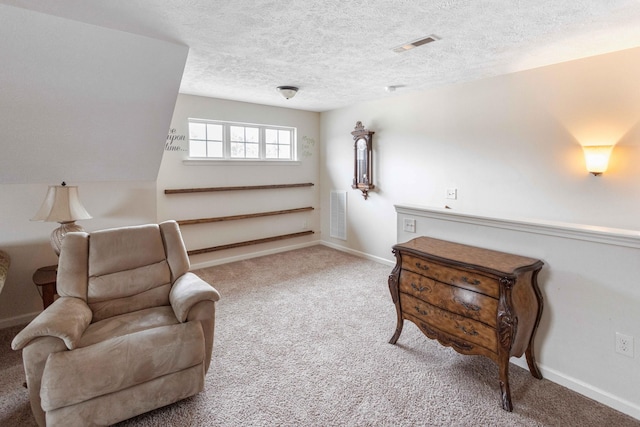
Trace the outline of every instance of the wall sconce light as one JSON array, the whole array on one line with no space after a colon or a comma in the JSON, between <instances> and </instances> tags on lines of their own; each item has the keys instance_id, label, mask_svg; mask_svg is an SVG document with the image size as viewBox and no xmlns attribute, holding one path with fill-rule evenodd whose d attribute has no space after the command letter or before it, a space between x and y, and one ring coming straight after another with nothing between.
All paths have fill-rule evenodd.
<instances>
[{"instance_id":1,"label":"wall sconce light","mask_svg":"<svg viewBox=\"0 0 640 427\"><path fill-rule=\"evenodd\" d=\"M598 146L583 146L586 165L587 170L595 176L598 176L607 170L608 165L613 146L614 145L602 145Z\"/></svg>"},{"instance_id":2,"label":"wall sconce light","mask_svg":"<svg viewBox=\"0 0 640 427\"><path fill-rule=\"evenodd\" d=\"M32 221L55 222L60 223L60 227L56 228L51 234L51 245L57 255L59 255L61 247L62 241L68 232L84 231L80 225L75 224L75 220L91 219L92 217L86 210L79 199L77 186L68 186L63 181L62 184L49 186L48 192L42 205L32 220Z\"/></svg>"},{"instance_id":3,"label":"wall sconce light","mask_svg":"<svg viewBox=\"0 0 640 427\"><path fill-rule=\"evenodd\" d=\"M298 87L290 86L279 86L278 85L277 90L284 98L289 99L294 97L299 89Z\"/></svg>"}]
</instances>

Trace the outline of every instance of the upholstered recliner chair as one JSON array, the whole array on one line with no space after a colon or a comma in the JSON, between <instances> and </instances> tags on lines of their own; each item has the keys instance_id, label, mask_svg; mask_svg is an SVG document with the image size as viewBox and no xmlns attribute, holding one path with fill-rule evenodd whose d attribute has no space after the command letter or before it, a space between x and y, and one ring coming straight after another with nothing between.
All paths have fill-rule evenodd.
<instances>
[{"instance_id":1,"label":"upholstered recliner chair","mask_svg":"<svg viewBox=\"0 0 640 427\"><path fill-rule=\"evenodd\" d=\"M8 270L10 265L10 256L5 252L1 250L0 251L0 292L1 292L6 280L8 274Z\"/></svg>"},{"instance_id":2,"label":"upholstered recliner chair","mask_svg":"<svg viewBox=\"0 0 640 427\"><path fill-rule=\"evenodd\" d=\"M219 298L218 291L189 271L189 262L178 226L174 220L162 223L105 230L90 233L68 233L64 240L58 266L57 289L60 297L14 338L12 348L23 350L23 359L32 409L39 426L70 426L109 425L196 394L203 389L205 376L211 360L214 330L215 303Z\"/></svg>"}]
</instances>

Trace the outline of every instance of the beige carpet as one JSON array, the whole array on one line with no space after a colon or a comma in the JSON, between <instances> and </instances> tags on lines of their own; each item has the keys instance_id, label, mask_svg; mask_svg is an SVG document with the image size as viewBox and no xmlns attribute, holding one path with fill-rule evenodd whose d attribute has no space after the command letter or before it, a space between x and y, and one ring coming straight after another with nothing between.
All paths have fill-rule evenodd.
<instances>
[{"instance_id":1,"label":"beige carpet","mask_svg":"<svg viewBox=\"0 0 640 427\"><path fill-rule=\"evenodd\" d=\"M521 368L511 365L511 383L514 413L501 410L497 368L490 360L477 356L463 356L424 337L414 325L407 322L397 345L387 344L395 328L395 310L388 293L387 278L392 268L319 246L299 250L200 270L199 274L219 290L223 298L218 304L213 363L208 374L205 391L197 396L124 422L120 426L639 426L640 422L546 380L536 380ZM31 417L26 390L22 386L23 377L19 354L9 350L9 341L19 328L11 328L0 333L0 426L35 426Z\"/></svg>"}]
</instances>

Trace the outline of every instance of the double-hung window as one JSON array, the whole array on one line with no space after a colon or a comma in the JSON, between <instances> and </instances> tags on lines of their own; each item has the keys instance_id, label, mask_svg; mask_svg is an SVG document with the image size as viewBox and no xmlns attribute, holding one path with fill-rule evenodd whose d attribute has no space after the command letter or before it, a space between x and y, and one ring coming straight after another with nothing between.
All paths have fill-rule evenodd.
<instances>
[{"instance_id":1,"label":"double-hung window","mask_svg":"<svg viewBox=\"0 0 640 427\"><path fill-rule=\"evenodd\" d=\"M222 160L263 160L296 161L296 128L280 126L265 125L231 122L214 121L197 119L189 119L189 158L196 158Z\"/></svg>"}]
</instances>

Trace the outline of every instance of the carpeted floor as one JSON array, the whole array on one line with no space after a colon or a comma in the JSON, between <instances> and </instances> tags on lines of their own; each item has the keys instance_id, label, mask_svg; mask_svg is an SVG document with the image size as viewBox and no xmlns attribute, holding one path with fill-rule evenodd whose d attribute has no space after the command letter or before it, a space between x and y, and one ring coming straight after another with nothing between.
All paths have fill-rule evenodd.
<instances>
[{"instance_id":1,"label":"carpeted floor","mask_svg":"<svg viewBox=\"0 0 640 427\"><path fill-rule=\"evenodd\" d=\"M199 270L198 274L218 289L222 297L217 307L213 362L209 371L204 392L178 403L123 422L119 426L499 426L640 426L640 422L549 381L533 379L525 370L511 364L511 385L514 410L511 414L501 409L497 367L488 359L477 356L463 356L428 339L408 321L396 346L387 343L395 328L395 309L388 293L387 278L392 268L320 246ZM20 328L0 330L0 426L35 426L30 413L27 392L22 386L23 378L20 354L9 349L10 340Z\"/></svg>"}]
</instances>

